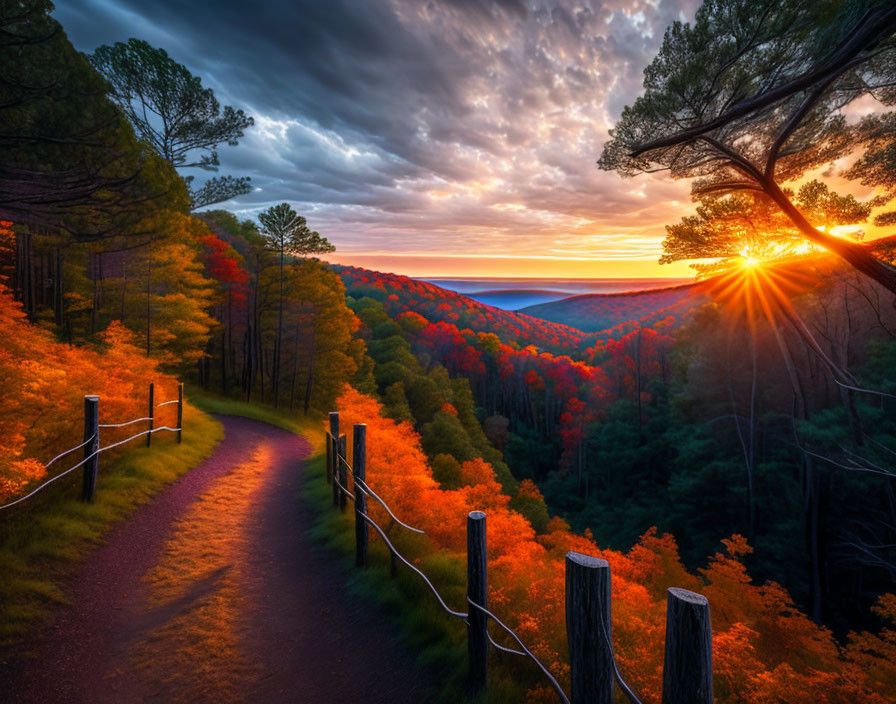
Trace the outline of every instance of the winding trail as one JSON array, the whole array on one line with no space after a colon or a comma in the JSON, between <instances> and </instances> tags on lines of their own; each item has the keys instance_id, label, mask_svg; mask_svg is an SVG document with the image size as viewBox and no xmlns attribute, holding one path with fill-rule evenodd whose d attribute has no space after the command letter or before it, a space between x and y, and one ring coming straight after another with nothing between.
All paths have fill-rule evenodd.
<instances>
[{"instance_id":1,"label":"winding trail","mask_svg":"<svg viewBox=\"0 0 896 704\"><path fill-rule=\"evenodd\" d=\"M221 415L226 435L214 453L118 526L77 572L68 590L73 604L61 610L36 646L39 657L18 665L2 701L28 703L233 702L356 702L393 704L428 701L433 692L410 652L393 640L394 628L383 615L352 598L343 585L348 574L334 555L309 537L314 518L299 496L303 477L300 466L311 450L305 439L265 423Z\"/></svg>"}]
</instances>

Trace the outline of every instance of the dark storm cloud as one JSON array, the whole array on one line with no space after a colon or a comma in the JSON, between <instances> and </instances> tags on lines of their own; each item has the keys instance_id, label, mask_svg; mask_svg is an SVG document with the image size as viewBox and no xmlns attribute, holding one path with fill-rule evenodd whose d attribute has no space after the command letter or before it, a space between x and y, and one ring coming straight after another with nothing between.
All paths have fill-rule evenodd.
<instances>
[{"instance_id":1,"label":"dark storm cloud","mask_svg":"<svg viewBox=\"0 0 896 704\"><path fill-rule=\"evenodd\" d=\"M593 166L613 119L639 93L642 71L658 47L665 27L675 19L692 17L697 0L645 0L578 3L565 0L402 0L219 2L72 0L59 3L56 14L78 48L85 51L136 35L164 48L214 88L221 101L245 108L257 121L238 148L221 149L222 171L250 175L257 190L228 207L250 213L277 201L291 200L344 250L387 250L392 246L434 251L468 250L473 245L494 253L521 248L530 254L552 249L553 238L563 238L564 247L590 252L603 240L610 253L630 255L633 246L613 244L618 233L632 234L635 251L651 252L676 199L687 199L682 186L654 178L626 182Z\"/></svg>"}]
</instances>

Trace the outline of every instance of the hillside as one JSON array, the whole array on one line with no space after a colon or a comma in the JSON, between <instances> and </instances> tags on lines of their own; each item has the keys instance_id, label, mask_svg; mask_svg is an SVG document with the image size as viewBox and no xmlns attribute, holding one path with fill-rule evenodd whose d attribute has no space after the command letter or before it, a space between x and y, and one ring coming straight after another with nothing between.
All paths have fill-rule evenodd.
<instances>
[{"instance_id":1,"label":"hillside","mask_svg":"<svg viewBox=\"0 0 896 704\"><path fill-rule=\"evenodd\" d=\"M348 266L333 265L332 269L340 275L349 295L356 299L366 296L383 302L390 316L410 311L423 315L430 322L445 322L453 324L459 329L469 329L475 332L494 333L505 343L516 343L523 347L530 345L557 353L570 354L577 350L585 335L578 329L517 312L506 311L477 301L469 297L432 284L405 276Z\"/></svg>"},{"instance_id":2,"label":"hillside","mask_svg":"<svg viewBox=\"0 0 896 704\"><path fill-rule=\"evenodd\" d=\"M661 289L605 294L588 294L569 297L561 300L529 306L521 309L520 313L576 328L586 333L597 333L627 322L638 320L660 311L668 310L670 314L683 312L704 301L704 287L698 284L691 283Z\"/></svg>"},{"instance_id":3,"label":"hillside","mask_svg":"<svg viewBox=\"0 0 896 704\"><path fill-rule=\"evenodd\" d=\"M650 328L661 322L661 328L667 332L681 324L689 311L707 300L704 284L690 284L662 289L611 294L586 294L514 311L503 310L433 284L400 275L347 266L334 265L333 269L340 275L349 295L356 299L366 296L382 301L391 316L410 311L420 314L432 323L446 322L461 330L494 334L504 343L535 347L542 350L579 358L598 341L619 338L639 327ZM581 324L575 326L573 318Z\"/></svg>"}]
</instances>

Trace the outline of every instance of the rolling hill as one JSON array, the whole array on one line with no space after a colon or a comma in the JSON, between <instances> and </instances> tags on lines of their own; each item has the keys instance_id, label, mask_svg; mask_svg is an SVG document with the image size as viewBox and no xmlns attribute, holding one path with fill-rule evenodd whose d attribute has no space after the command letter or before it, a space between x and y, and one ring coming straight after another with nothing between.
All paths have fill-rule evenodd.
<instances>
[{"instance_id":1,"label":"rolling hill","mask_svg":"<svg viewBox=\"0 0 896 704\"><path fill-rule=\"evenodd\" d=\"M588 294L570 297L561 300L529 306L521 309L520 313L552 322L570 326L587 333L597 333L627 322L654 317L658 312L666 311L670 314L678 314L702 302L704 287L700 284L691 283L661 289L607 294Z\"/></svg>"}]
</instances>

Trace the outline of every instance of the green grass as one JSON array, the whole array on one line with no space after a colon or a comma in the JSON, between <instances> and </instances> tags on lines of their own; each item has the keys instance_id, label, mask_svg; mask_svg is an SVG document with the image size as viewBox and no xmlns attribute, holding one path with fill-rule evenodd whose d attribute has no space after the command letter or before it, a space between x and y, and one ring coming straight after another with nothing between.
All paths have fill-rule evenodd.
<instances>
[{"instance_id":1,"label":"green grass","mask_svg":"<svg viewBox=\"0 0 896 704\"><path fill-rule=\"evenodd\" d=\"M344 515L332 504L332 487L325 480L325 456L319 455L305 464L306 477L304 498L318 518L311 535L333 549L349 575L346 583L351 595L369 602L372 608L383 609L396 625L400 640L417 656L419 662L427 671L427 680L438 683L439 702L471 701L480 704L496 704L525 701L529 686L543 683L533 676L533 664L522 659L510 661L505 659L519 657L491 652L488 677L488 690L484 696L470 697L465 684L467 665L466 625L463 621L444 612L422 580L403 565L399 564L397 577L391 578L389 552L382 540L371 542L368 568L360 571L354 567L355 542L354 515L350 506ZM435 582L447 604L456 609L464 610L466 587L465 566L439 552L425 556L416 566ZM390 536L400 551L413 563L415 554L424 554L421 538L408 533L393 532Z\"/></svg>"},{"instance_id":2,"label":"green grass","mask_svg":"<svg viewBox=\"0 0 896 704\"><path fill-rule=\"evenodd\" d=\"M305 416L277 409L267 404L249 403L204 390L197 387L188 386L189 400L204 412L239 416L265 422L306 437L312 445L312 456L323 453L325 434L322 423L322 417L318 414Z\"/></svg>"},{"instance_id":3,"label":"green grass","mask_svg":"<svg viewBox=\"0 0 896 704\"><path fill-rule=\"evenodd\" d=\"M110 526L130 515L137 506L147 501L162 488L209 456L223 436L222 425L190 403L185 404L183 442L177 445L174 433L157 433L149 449L136 440L121 453L112 457L100 455L97 488L94 502L89 504L79 501L82 473L77 470L0 517L0 655L21 649L28 635L41 626L55 606L67 602L63 581L102 539Z\"/></svg>"},{"instance_id":4,"label":"green grass","mask_svg":"<svg viewBox=\"0 0 896 704\"><path fill-rule=\"evenodd\" d=\"M317 517L311 536L330 548L348 574L346 585L351 598L363 599L371 608L384 610L395 624L401 643L415 655L442 702L470 701L479 704L497 704L526 700L526 691L533 681L529 663L507 665L501 658L515 657L491 653L488 692L483 696L470 698L466 690L466 626L462 621L444 613L420 578L399 564L397 578L390 577L389 554L382 540L371 543L368 569L354 569L354 517L351 509L342 515L332 504L332 489L325 479L323 416L297 416L266 405L246 403L189 386L187 410L183 445L159 442L150 449L134 449L101 469L96 501L90 505L77 502L75 482L8 522L0 539L0 640L8 645L46 616L52 605L66 601L59 582L99 539L113 521L123 518L140 503L209 454L222 436L221 426L206 413L234 415L266 422L307 437L313 450L304 467L306 478L302 495ZM440 554L431 554L421 560L419 567L436 579L446 601L457 608L464 604L465 582L462 566ZM411 558L419 539L409 534L397 537L398 547Z\"/></svg>"}]
</instances>

